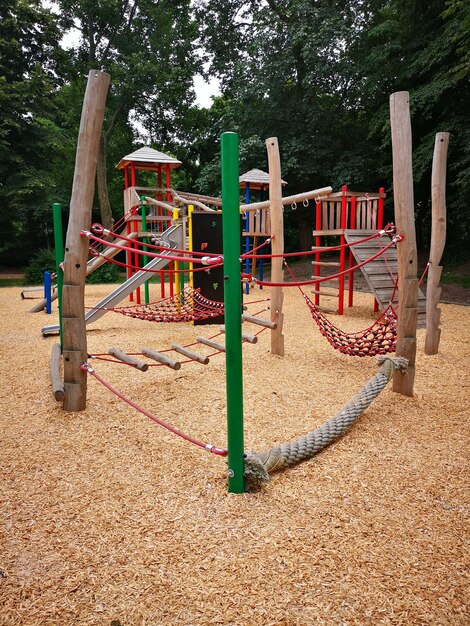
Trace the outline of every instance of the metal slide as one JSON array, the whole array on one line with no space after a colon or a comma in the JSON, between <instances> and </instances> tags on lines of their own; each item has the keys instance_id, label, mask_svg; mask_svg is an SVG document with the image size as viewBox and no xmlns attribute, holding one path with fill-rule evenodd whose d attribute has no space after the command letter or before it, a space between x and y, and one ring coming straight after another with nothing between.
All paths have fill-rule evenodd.
<instances>
[{"instance_id":1,"label":"metal slide","mask_svg":"<svg viewBox=\"0 0 470 626\"><path fill-rule=\"evenodd\" d=\"M154 276L155 270L162 270L170 261L164 258L154 258L140 270L133 275L98 303L90 310L85 315L85 323L89 324L96 321L107 313L107 308L112 308L128 296L146 281ZM171 256L173 248L183 249L184 243L183 229L182 224L176 224L171 226L161 234L161 242L169 246L168 251L162 251L162 255ZM59 332L59 325L44 326L41 330L43 336Z\"/></svg>"}]
</instances>

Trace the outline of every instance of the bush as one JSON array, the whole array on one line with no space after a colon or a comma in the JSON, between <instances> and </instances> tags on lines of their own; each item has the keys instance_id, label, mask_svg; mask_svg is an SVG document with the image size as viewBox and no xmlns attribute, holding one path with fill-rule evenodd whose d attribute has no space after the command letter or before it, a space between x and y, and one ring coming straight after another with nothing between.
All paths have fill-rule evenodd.
<instances>
[{"instance_id":1,"label":"bush","mask_svg":"<svg viewBox=\"0 0 470 626\"><path fill-rule=\"evenodd\" d=\"M55 254L53 249L41 249L34 254L25 270L25 280L27 284L39 285L44 283L44 271L55 272Z\"/></svg>"},{"instance_id":2,"label":"bush","mask_svg":"<svg viewBox=\"0 0 470 626\"><path fill-rule=\"evenodd\" d=\"M116 283L121 282L121 274L117 265L107 262L102 266L89 275L86 280L88 284Z\"/></svg>"}]
</instances>

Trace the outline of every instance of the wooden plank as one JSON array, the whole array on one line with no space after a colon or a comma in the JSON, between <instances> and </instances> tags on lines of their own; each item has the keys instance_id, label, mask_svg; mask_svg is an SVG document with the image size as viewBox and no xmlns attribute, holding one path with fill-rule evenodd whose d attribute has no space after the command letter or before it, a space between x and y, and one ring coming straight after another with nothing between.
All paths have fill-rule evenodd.
<instances>
[{"instance_id":1,"label":"wooden plank","mask_svg":"<svg viewBox=\"0 0 470 626\"><path fill-rule=\"evenodd\" d=\"M439 327L440 323L440 309L438 308L441 290L439 286L440 279L443 267L439 265L446 241L446 206L445 195L447 155L450 133L436 133L433 161L431 187L432 197L432 219L431 242L427 288L427 319L426 323L425 354L432 355L438 353L441 332Z\"/></svg>"},{"instance_id":2,"label":"wooden plank","mask_svg":"<svg viewBox=\"0 0 470 626\"><path fill-rule=\"evenodd\" d=\"M339 236L344 234L344 229L338 228L328 228L330 229L314 230L312 231L312 235L315 236Z\"/></svg>"},{"instance_id":3,"label":"wooden plank","mask_svg":"<svg viewBox=\"0 0 470 626\"><path fill-rule=\"evenodd\" d=\"M413 395L415 371L418 287L417 282L417 251L414 218L414 209L411 120L409 106L409 92L402 91L390 95L390 112L392 147L394 205L397 231L405 235L398 248L399 282L399 305L396 355L406 357L409 361L407 372L394 376L393 387L394 391L409 396Z\"/></svg>"},{"instance_id":4,"label":"wooden plank","mask_svg":"<svg viewBox=\"0 0 470 626\"><path fill-rule=\"evenodd\" d=\"M206 365L209 363L209 357L196 353L184 347L177 344L172 344L171 349L183 355L192 360L200 363Z\"/></svg>"},{"instance_id":5,"label":"wooden plank","mask_svg":"<svg viewBox=\"0 0 470 626\"><path fill-rule=\"evenodd\" d=\"M122 351L116 348L110 348L107 353L113 356L120 361L128 364L143 372L148 371L149 365L141 360L129 355Z\"/></svg>"},{"instance_id":6,"label":"wooden plank","mask_svg":"<svg viewBox=\"0 0 470 626\"><path fill-rule=\"evenodd\" d=\"M244 322L245 321L261 326L275 330L277 326L277 322L265 320L263 319L248 315L249 314L242 314L241 318Z\"/></svg>"},{"instance_id":7,"label":"wooden plank","mask_svg":"<svg viewBox=\"0 0 470 626\"><path fill-rule=\"evenodd\" d=\"M338 262L329 262L315 261L311 261L311 264L316 266L335 267L340 267L340 263Z\"/></svg>"},{"instance_id":8,"label":"wooden plank","mask_svg":"<svg viewBox=\"0 0 470 626\"><path fill-rule=\"evenodd\" d=\"M256 344L258 341L258 337L255 335L242 333L242 341L245 342L252 344ZM220 328L220 332L225 333L225 328L226 327L222 326Z\"/></svg>"},{"instance_id":9,"label":"wooden plank","mask_svg":"<svg viewBox=\"0 0 470 626\"><path fill-rule=\"evenodd\" d=\"M52 345L52 350L50 366L50 372L52 388L54 396L57 401L63 401L65 395L64 386L60 372L61 351L60 344L56 343Z\"/></svg>"},{"instance_id":10,"label":"wooden plank","mask_svg":"<svg viewBox=\"0 0 470 626\"><path fill-rule=\"evenodd\" d=\"M64 381L65 394L63 408L67 411L78 411L86 408L86 397L87 373L81 370L81 365L87 360L87 346L84 316L84 286L87 262L88 240L80 236L81 230L90 230L94 192L96 169L106 99L110 78L108 74L97 70L90 70L83 105L77 145L75 168L70 205L70 214L65 247L64 270L64 287L80 287L74 293L75 297L63 298L62 304L63 324ZM67 353L71 350L71 346L77 347L81 358L67 360ZM76 319L82 320L79 324L74 323Z\"/></svg>"},{"instance_id":11,"label":"wooden plank","mask_svg":"<svg viewBox=\"0 0 470 626\"><path fill-rule=\"evenodd\" d=\"M271 223L271 232L273 239L271 244L272 254L282 255L284 251L284 228L281 168L278 141L276 137L266 139L266 145L268 157L269 179L269 196ZM280 356L284 356L283 312L283 294L282 287L271 287L271 322L276 323L276 327L271 327L271 353ZM271 264L271 281L277 283L284 282L283 260L281 257L274 257Z\"/></svg>"},{"instance_id":12,"label":"wooden plank","mask_svg":"<svg viewBox=\"0 0 470 626\"><path fill-rule=\"evenodd\" d=\"M202 344L212 348L219 351L220 352L225 352L225 345L221 344L210 339L206 338L202 336L196 336L196 341Z\"/></svg>"},{"instance_id":13,"label":"wooden plank","mask_svg":"<svg viewBox=\"0 0 470 626\"><path fill-rule=\"evenodd\" d=\"M322 295L326 297L334 297L338 298L339 297L339 293L334 293L328 292L324 290L318 290L312 289L310 292L313 294L317 294Z\"/></svg>"},{"instance_id":14,"label":"wooden plank","mask_svg":"<svg viewBox=\"0 0 470 626\"><path fill-rule=\"evenodd\" d=\"M144 355L160 363L169 367L174 370L179 370L181 367L181 363L172 359L166 355L148 348L142 348L141 351Z\"/></svg>"}]
</instances>

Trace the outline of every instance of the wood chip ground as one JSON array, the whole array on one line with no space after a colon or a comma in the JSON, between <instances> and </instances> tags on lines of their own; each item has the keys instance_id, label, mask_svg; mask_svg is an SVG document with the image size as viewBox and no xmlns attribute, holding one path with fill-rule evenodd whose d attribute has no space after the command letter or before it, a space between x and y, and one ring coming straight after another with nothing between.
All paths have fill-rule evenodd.
<instances>
[{"instance_id":1,"label":"wood chip ground","mask_svg":"<svg viewBox=\"0 0 470 626\"><path fill-rule=\"evenodd\" d=\"M39 328L57 320L56 307L52 315L28 313L33 301L20 299L20 288L1 288L1 357L0 626L121 626L192 625L257 626L462 625L470 623L468 604L468 498L470 309L443 304L441 354L430 357L423 354L424 332L419 332L415 398L394 395L390 385L343 438L312 460L275 475L260 494L227 495L225 461L181 440L130 408L89 376L87 409L79 414L64 413L52 395L48 370L53 338L42 339ZM261 334L257 345L244 345L245 449L264 450L308 432L339 410L376 371L375 359L356 359L336 353L318 332L298 291L289 289L285 296L285 358L270 356L269 330ZM207 366L189 363L176 372L160 366L143 373L128 366L95 360L93 364L102 377L156 416L202 440L224 448L226 439L225 360L218 354ZM110 313L88 329L88 350L100 354L113 347L132 353L146 347L156 350L191 343L197 334L213 335L219 328L143 322ZM356 293L356 306L342 318L331 316L340 327L355 331L368 326L373 319L371 295ZM89 306L108 293L110 286L86 287ZM255 300L269 295L258 289L248 299ZM250 306L250 313L265 307L264 303ZM207 355L212 349L201 346L199 351ZM246 324L245 333L258 330Z\"/></svg>"}]
</instances>

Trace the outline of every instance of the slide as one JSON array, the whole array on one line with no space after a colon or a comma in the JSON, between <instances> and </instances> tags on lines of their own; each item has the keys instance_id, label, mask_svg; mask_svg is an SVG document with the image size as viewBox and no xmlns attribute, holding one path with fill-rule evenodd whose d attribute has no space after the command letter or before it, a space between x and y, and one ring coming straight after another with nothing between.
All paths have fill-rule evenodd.
<instances>
[{"instance_id":1,"label":"slide","mask_svg":"<svg viewBox=\"0 0 470 626\"><path fill-rule=\"evenodd\" d=\"M133 292L147 280L153 277L155 270L162 270L170 262L165 258L154 258L139 271L133 275L104 298L91 309L85 315L85 323L89 324L98 320L107 313L106 309L114 307ZM169 249L161 252L166 256L171 256L173 248L184 249L184 240L182 223L171 226L161 234L161 239L163 243L168 245ZM41 332L44 336L59 332L59 325L50 325L42 328Z\"/></svg>"}]
</instances>

